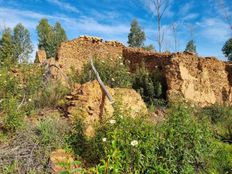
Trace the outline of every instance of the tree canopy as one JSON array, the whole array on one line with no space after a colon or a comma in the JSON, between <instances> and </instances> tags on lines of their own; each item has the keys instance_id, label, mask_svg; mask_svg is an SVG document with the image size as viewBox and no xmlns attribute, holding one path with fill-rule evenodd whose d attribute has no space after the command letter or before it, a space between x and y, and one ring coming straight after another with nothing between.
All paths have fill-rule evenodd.
<instances>
[{"instance_id":1,"label":"tree canopy","mask_svg":"<svg viewBox=\"0 0 232 174\"><path fill-rule=\"evenodd\" d=\"M141 28L137 20L135 18L131 23L130 33L129 33L128 37L128 41L129 47L142 47L144 46L144 42L146 39L145 33L144 32Z\"/></svg>"},{"instance_id":2,"label":"tree canopy","mask_svg":"<svg viewBox=\"0 0 232 174\"><path fill-rule=\"evenodd\" d=\"M223 47L222 49L223 53L228 59L230 61L232 61L232 38L231 38L227 41L226 42Z\"/></svg>"},{"instance_id":3,"label":"tree canopy","mask_svg":"<svg viewBox=\"0 0 232 174\"><path fill-rule=\"evenodd\" d=\"M59 22L56 22L55 26L54 27L49 24L47 19L46 18L42 18L44 19L41 19L37 27L37 31L39 40L38 48L40 49L44 49L46 52L48 58L55 57L57 48L60 44L62 42L67 40L67 37L65 31Z\"/></svg>"},{"instance_id":4,"label":"tree canopy","mask_svg":"<svg viewBox=\"0 0 232 174\"><path fill-rule=\"evenodd\" d=\"M33 46L30 38L30 34L28 30L20 23L16 25L14 29L13 41L14 43L14 56L17 60L21 61L26 60L28 59L30 54L31 54L33 50Z\"/></svg>"},{"instance_id":5,"label":"tree canopy","mask_svg":"<svg viewBox=\"0 0 232 174\"><path fill-rule=\"evenodd\" d=\"M1 64L3 64L10 61L10 62L14 61L14 48L12 36L10 28L7 28L2 32L2 36L0 44L0 58Z\"/></svg>"},{"instance_id":6,"label":"tree canopy","mask_svg":"<svg viewBox=\"0 0 232 174\"><path fill-rule=\"evenodd\" d=\"M196 53L197 53L196 48L196 46L194 40L191 40L187 43L185 51Z\"/></svg>"}]
</instances>

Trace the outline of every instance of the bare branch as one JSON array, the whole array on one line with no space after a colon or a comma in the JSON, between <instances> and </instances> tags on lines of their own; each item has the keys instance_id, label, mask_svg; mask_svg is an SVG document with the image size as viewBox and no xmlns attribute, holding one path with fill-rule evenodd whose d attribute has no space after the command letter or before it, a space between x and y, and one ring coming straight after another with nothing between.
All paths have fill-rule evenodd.
<instances>
[{"instance_id":1,"label":"bare branch","mask_svg":"<svg viewBox=\"0 0 232 174\"><path fill-rule=\"evenodd\" d=\"M102 89L106 95L110 102L113 102L113 99L111 95L104 84L99 75L99 74L94 66L93 61L94 60L90 59L91 66L97 78L97 80L99 83Z\"/></svg>"},{"instance_id":2,"label":"bare branch","mask_svg":"<svg viewBox=\"0 0 232 174\"><path fill-rule=\"evenodd\" d=\"M164 14L170 5L170 0L151 0L155 8L156 15L157 19L157 24L158 34L158 38L157 40L159 48L159 52L163 51L162 50L162 46L164 34L161 28L161 20Z\"/></svg>"}]
</instances>

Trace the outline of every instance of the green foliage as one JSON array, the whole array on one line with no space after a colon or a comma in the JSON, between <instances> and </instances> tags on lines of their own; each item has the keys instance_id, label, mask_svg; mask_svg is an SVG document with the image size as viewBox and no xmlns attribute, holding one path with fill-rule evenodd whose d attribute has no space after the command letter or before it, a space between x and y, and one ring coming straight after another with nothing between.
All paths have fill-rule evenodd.
<instances>
[{"instance_id":1,"label":"green foliage","mask_svg":"<svg viewBox=\"0 0 232 174\"><path fill-rule=\"evenodd\" d=\"M34 99L35 107L39 109L40 108L49 107L51 108L55 108L61 104L64 103L64 97L69 91L69 89L63 85L58 81L52 82L52 81L47 84L48 85L43 86L40 91L38 91L34 97Z\"/></svg>"},{"instance_id":2,"label":"green foliage","mask_svg":"<svg viewBox=\"0 0 232 174\"><path fill-rule=\"evenodd\" d=\"M40 122L39 123L37 127L38 133L40 140L39 140L41 144L45 145L49 145L53 147L57 147L58 148L62 146L65 141L64 140L65 133L66 131L62 124L60 124L60 121L56 119L53 119L49 118Z\"/></svg>"},{"instance_id":3,"label":"green foliage","mask_svg":"<svg viewBox=\"0 0 232 174\"><path fill-rule=\"evenodd\" d=\"M19 104L16 99L17 98L11 97L7 99L3 102L3 107L2 109L5 113L6 114L4 120L4 128L9 131L14 131L18 128L22 126L23 122L23 116L24 116L22 111L18 109Z\"/></svg>"},{"instance_id":4,"label":"green foliage","mask_svg":"<svg viewBox=\"0 0 232 174\"><path fill-rule=\"evenodd\" d=\"M11 32L10 28L5 29L2 33L2 36L0 42L0 61L1 65L0 66L14 62L15 62L14 53L14 46Z\"/></svg>"},{"instance_id":5,"label":"green foliage","mask_svg":"<svg viewBox=\"0 0 232 174\"><path fill-rule=\"evenodd\" d=\"M33 100L32 102L33 97L41 87L42 83L42 77L43 71L40 67L35 67L35 65L22 64L18 65L11 65L11 67L9 63L9 66L5 66L0 68L0 97L1 101L0 110L3 114L4 128L10 131L14 131L22 125L23 118L31 113L34 109Z\"/></svg>"},{"instance_id":6,"label":"green foliage","mask_svg":"<svg viewBox=\"0 0 232 174\"><path fill-rule=\"evenodd\" d=\"M209 119L211 126L214 132L218 139L219 139L226 142L232 142L232 109L231 107L223 106L215 104L211 106L203 108L199 113L201 117Z\"/></svg>"},{"instance_id":7,"label":"green foliage","mask_svg":"<svg viewBox=\"0 0 232 174\"><path fill-rule=\"evenodd\" d=\"M190 40L187 44L185 50L185 51L190 52L197 53L196 48L196 46L194 40Z\"/></svg>"},{"instance_id":8,"label":"green foliage","mask_svg":"<svg viewBox=\"0 0 232 174\"><path fill-rule=\"evenodd\" d=\"M155 49L153 45L151 44L147 46L144 46L143 48L144 50L151 51L155 51Z\"/></svg>"},{"instance_id":9,"label":"green foliage","mask_svg":"<svg viewBox=\"0 0 232 174\"><path fill-rule=\"evenodd\" d=\"M83 133L83 124L76 128L77 136L72 136L72 141L74 149L84 149L81 151L74 151L90 164L94 165L98 163L91 171L95 173L162 173L166 174L181 173L199 173L212 170L218 171L209 160L214 158L216 163L222 164L218 159L213 150L212 134L209 129L206 128L204 123L200 123L191 116L192 110L188 109L187 106L174 106L169 110L168 119L159 125L153 125L145 115L139 118L131 118L126 116L126 113L122 113L120 109L120 105L115 104L114 108L115 110L113 118L103 121L100 125L96 127L96 133L94 138L86 138ZM224 159L229 157L224 152L220 155L225 155ZM228 167L227 162L224 162L225 168ZM216 148L214 150L218 152Z\"/></svg>"},{"instance_id":10,"label":"green foliage","mask_svg":"<svg viewBox=\"0 0 232 174\"><path fill-rule=\"evenodd\" d=\"M170 110L168 115L169 119L159 126L158 126L156 130L159 138L158 145L159 150L155 153L158 157L158 163L161 168L168 173L194 173L205 170L205 164L208 158L210 158L212 154L211 153L212 148L211 143L211 138L212 136L209 130L205 127L204 123L199 124L191 115L191 110L187 109L187 106L178 106L173 106Z\"/></svg>"},{"instance_id":11,"label":"green foliage","mask_svg":"<svg viewBox=\"0 0 232 174\"><path fill-rule=\"evenodd\" d=\"M101 60L97 58L98 59L94 59L94 65L98 72L103 82L107 85L111 87L131 87L131 77L128 71L129 71L128 67L123 62L121 59L114 61L111 60L113 59ZM76 79L74 76L70 76L71 80L75 82L84 83L96 79L94 72L92 70L90 63L87 63L84 67L80 75ZM73 73L71 74L75 74L77 73Z\"/></svg>"},{"instance_id":12,"label":"green foliage","mask_svg":"<svg viewBox=\"0 0 232 174\"><path fill-rule=\"evenodd\" d=\"M65 31L59 22L56 22L55 26L54 27L49 24L47 19L46 18L42 18L44 19L41 19L37 27L37 31L39 39L39 43L38 45L39 49L44 49L46 52L48 58L55 57L57 48L60 44L62 42L67 40L67 37Z\"/></svg>"},{"instance_id":13,"label":"green foliage","mask_svg":"<svg viewBox=\"0 0 232 174\"><path fill-rule=\"evenodd\" d=\"M32 43L30 38L30 34L28 30L20 23L16 25L14 29L13 41L14 43L14 52L15 50L14 56L16 59L21 61L21 62L29 59L29 55L32 53L33 49Z\"/></svg>"},{"instance_id":14,"label":"green foliage","mask_svg":"<svg viewBox=\"0 0 232 174\"><path fill-rule=\"evenodd\" d=\"M39 40L38 48L40 49L44 49L46 52L48 57L50 57L52 53L51 53L52 37L52 28L49 24L47 19L43 18L44 19L41 19L37 27L37 32Z\"/></svg>"},{"instance_id":15,"label":"green foliage","mask_svg":"<svg viewBox=\"0 0 232 174\"><path fill-rule=\"evenodd\" d=\"M215 148L213 152L214 154L213 158L212 158L207 161L209 166L207 171L209 171L209 173L229 174L232 172L232 146L231 144L227 144L216 141L215 142Z\"/></svg>"},{"instance_id":16,"label":"green foliage","mask_svg":"<svg viewBox=\"0 0 232 174\"><path fill-rule=\"evenodd\" d=\"M232 61L232 38L228 39L230 40L227 40L222 49L223 53L228 59L230 61Z\"/></svg>"},{"instance_id":17,"label":"green foliage","mask_svg":"<svg viewBox=\"0 0 232 174\"><path fill-rule=\"evenodd\" d=\"M60 174L70 174L83 173L84 171L81 167L77 167L79 168L76 167L81 165L81 162L79 161L74 161L72 162L64 162L57 164L60 166L64 169L64 170L59 173Z\"/></svg>"},{"instance_id":18,"label":"green foliage","mask_svg":"<svg viewBox=\"0 0 232 174\"><path fill-rule=\"evenodd\" d=\"M144 31L142 31L141 27L140 27L138 22L135 18L131 23L130 33L128 35L128 43L130 47L143 47L144 43L144 42L146 38Z\"/></svg>"},{"instance_id":19,"label":"green foliage","mask_svg":"<svg viewBox=\"0 0 232 174\"><path fill-rule=\"evenodd\" d=\"M67 40L67 37L65 31L62 27L60 23L58 22L57 21L53 29L53 42L54 48L53 52L56 53L56 49L59 47L60 43ZM52 56L55 57L55 54Z\"/></svg>"},{"instance_id":20,"label":"green foliage","mask_svg":"<svg viewBox=\"0 0 232 174\"><path fill-rule=\"evenodd\" d=\"M137 69L136 73L134 75L133 79L133 83L132 87L139 92L145 102L149 105L154 104L158 104L158 99L165 99L166 93L166 87L165 80L162 74L162 73L157 70L156 70L152 73L151 73L146 69L144 65L142 67Z\"/></svg>"}]
</instances>

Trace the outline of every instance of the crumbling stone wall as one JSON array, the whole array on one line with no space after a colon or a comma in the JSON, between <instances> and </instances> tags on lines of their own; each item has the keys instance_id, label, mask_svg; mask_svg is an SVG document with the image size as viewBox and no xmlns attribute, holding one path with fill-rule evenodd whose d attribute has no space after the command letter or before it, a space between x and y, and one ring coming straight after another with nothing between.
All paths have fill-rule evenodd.
<instances>
[{"instance_id":1,"label":"crumbling stone wall","mask_svg":"<svg viewBox=\"0 0 232 174\"><path fill-rule=\"evenodd\" d=\"M131 71L135 71L136 68L143 62L146 67L151 71L155 70L156 67L164 74L167 85L167 97L169 101L180 99L185 99L204 106L216 103L226 104L224 103L232 104L232 99L231 95L232 89L231 81L232 73L232 65L218 60L215 58L202 58L192 54L184 53L177 53L173 54L167 53L160 53L148 52L140 49L128 48L123 49L123 56L127 62L128 60Z\"/></svg>"},{"instance_id":2,"label":"crumbling stone wall","mask_svg":"<svg viewBox=\"0 0 232 174\"><path fill-rule=\"evenodd\" d=\"M43 63L47 58L45 50L38 50L36 53L36 57L34 62L37 63Z\"/></svg>"},{"instance_id":3,"label":"crumbling stone wall","mask_svg":"<svg viewBox=\"0 0 232 174\"><path fill-rule=\"evenodd\" d=\"M122 52L124 45L116 41L106 41L104 42L101 38L86 36L82 36L78 38L73 40L61 43L61 44L58 50L56 59L65 73L71 72L70 71L71 67L75 67L73 68L78 72L80 72L84 64L88 61L90 57L94 57L96 56L102 59L110 58L115 59L121 56L122 56Z\"/></svg>"}]
</instances>

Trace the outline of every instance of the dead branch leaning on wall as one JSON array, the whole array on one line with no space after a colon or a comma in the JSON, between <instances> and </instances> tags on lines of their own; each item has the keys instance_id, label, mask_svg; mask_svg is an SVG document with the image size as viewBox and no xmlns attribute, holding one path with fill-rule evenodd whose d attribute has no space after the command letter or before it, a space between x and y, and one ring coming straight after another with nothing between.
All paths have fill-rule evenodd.
<instances>
[{"instance_id":1,"label":"dead branch leaning on wall","mask_svg":"<svg viewBox=\"0 0 232 174\"><path fill-rule=\"evenodd\" d=\"M91 66L96 76L97 80L99 83L103 91L111 103L112 101L113 103L113 99L111 95L104 84L99 75L99 74L94 66L92 58L90 58L90 60Z\"/></svg>"}]
</instances>

